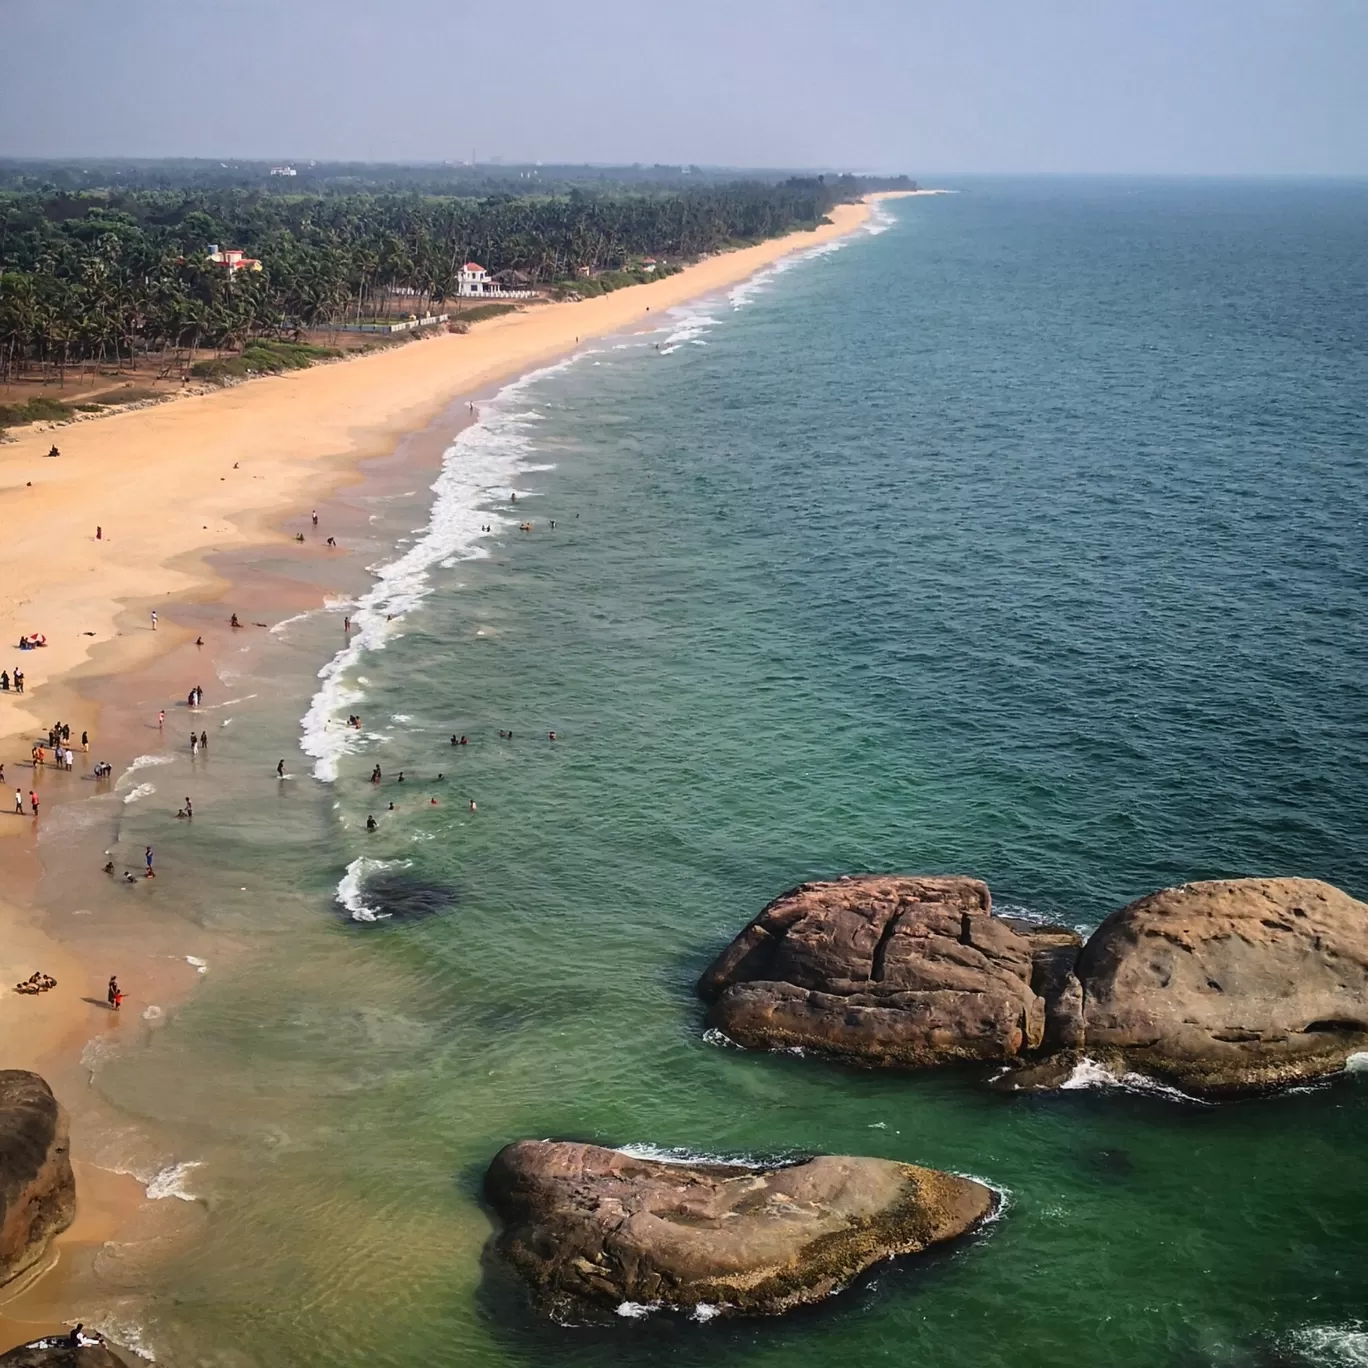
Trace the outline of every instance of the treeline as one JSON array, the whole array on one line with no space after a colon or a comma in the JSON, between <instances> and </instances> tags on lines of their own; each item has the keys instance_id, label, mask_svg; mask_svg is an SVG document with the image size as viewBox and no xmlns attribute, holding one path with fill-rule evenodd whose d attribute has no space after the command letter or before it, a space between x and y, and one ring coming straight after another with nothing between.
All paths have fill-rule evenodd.
<instances>
[{"instance_id":1,"label":"treeline","mask_svg":"<svg viewBox=\"0 0 1368 1368\"><path fill-rule=\"evenodd\" d=\"M668 165L597 166L581 164L400 164L344 162L183 159L135 159L53 160L0 158L0 191L77 193L114 187L123 190L193 190L254 189L273 195L421 194L425 195L479 197L501 194L567 194L575 188L599 194L622 189L650 193L738 183L777 184L791 178L792 171ZM904 175L870 184L870 188L909 187L913 184Z\"/></svg>"},{"instance_id":2,"label":"treeline","mask_svg":"<svg viewBox=\"0 0 1368 1368\"><path fill-rule=\"evenodd\" d=\"M851 177L717 184L646 194L623 191L530 196L436 197L417 194L283 195L250 190L98 190L0 193L0 380L36 367L57 372L77 359L119 363L135 354L198 347L239 348L254 338L286 336L373 315L398 297L415 313L456 294L458 271L470 259L518 284L573 284L584 272L627 271L647 255L677 263L740 242L759 240L820 222L837 202L855 197L864 187ZM262 270L231 273L205 258L213 244L242 249L261 263Z\"/></svg>"}]
</instances>

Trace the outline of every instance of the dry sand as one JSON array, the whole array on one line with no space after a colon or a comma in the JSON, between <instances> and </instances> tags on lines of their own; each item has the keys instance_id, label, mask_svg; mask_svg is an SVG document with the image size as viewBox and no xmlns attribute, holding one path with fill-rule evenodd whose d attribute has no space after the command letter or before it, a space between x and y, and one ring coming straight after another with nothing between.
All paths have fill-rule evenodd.
<instances>
[{"instance_id":1,"label":"dry sand","mask_svg":"<svg viewBox=\"0 0 1368 1368\"><path fill-rule=\"evenodd\" d=\"M289 542L276 524L292 510L309 507L455 401L568 354L583 340L639 327L670 307L737 283L784 255L851 233L869 216L868 204L837 206L828 225L704 260L674 276L586 301L547 305L477 324L468 335L449 334L361 357L51 430L25 433L0 447L0 570L6 590L0 609L0 668L26 672L26 694L0 693L0 757L6 764L6 785L0 789L0 835L20 838L0 843L0 1068L35 1068L69 1076L91 1029L91 1009L82 997L103 996L100 975L44 932L32 893L38 870L33 818L13 816L13 788L29 789L28 747L72 701L74 679L123 672L190 638L167 621L152 629L150 611L177 601L209 598L226 588L205 557L237 547ZM109 1175L84 1182L82 1218L58 1243L69 1261L130 1220L142 1191L130 1180ZM0 1350L50 1325L32 1288L12 1301L3 1290L0 1302ZM15 994L10 986L37 967L55 975L59 988L36 999ZM23 633L45 633L47 647L20 653L16 644ZM55 440L61 456L45 455ZM96 734L90 759L101 754Z\"/></svg>"}]
</instances>

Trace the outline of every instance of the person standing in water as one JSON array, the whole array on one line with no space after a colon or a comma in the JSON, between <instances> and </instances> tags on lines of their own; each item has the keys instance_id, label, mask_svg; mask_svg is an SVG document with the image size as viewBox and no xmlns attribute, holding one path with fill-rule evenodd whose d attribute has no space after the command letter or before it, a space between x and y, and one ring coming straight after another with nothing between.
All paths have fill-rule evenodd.
<instances>
[{"instance_id":1,"label":"person standing in water","mask_svg":"<svg viewBox=\"0 0 1368 1368\"><path fill-rule=\"evenodd\" d=\"M154 861L154 853L152 847L149 845L145 847L145 867L148 873L151 873Z\"/></svg>"},{"instance_id":2,"label":"person standing in water","mask_svg":"<svg viewBox=\"0 0 1368 1368\"><path fill-rule=\"evenodd\" d=\"M283 779L285 775L284 761L282 757L278 762L276 769L276 775L278 779Z\"/></svg>"}]
</instances>

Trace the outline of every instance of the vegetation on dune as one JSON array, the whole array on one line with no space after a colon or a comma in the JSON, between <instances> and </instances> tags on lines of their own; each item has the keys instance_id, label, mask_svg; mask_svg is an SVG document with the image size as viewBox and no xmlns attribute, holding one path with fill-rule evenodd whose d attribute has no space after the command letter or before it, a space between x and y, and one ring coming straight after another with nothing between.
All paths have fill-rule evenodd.
<instances>
[{"instance_id":1,"label":"vegetation on dune","mask_svg":"<svg viewBox=\"0 0 1368 1368\"><path fill-rule=\"evenodd\" d=\"M67 403L45 396L36 396L26 401L0 405L0 433L8 428L39 422L63 422L71 420L77 413L99 413L113 407L162 399L165 395L153 389L126 387L105 394L89 396L75 402Z\"/></svg>"},{"instance_id":2,"label":"vegetation on dune","mask_svg":"<svg viewBox=\"0 0 1368 1368\"><path fill-rule=\"evenodd\" d=\"M239 352L228 365L246 375L295 365L299 354L280 351L280 339L397 311L426 314L437 301L454 298L461 265L472 259L513 285L537 284L586 297L654 277L639 268L643 257L660 259L656 277L684 261L744 241L756 241L819 222L836 203L864 188L847 178L709 184L645 193L629 190L474 198L417 194L267 194L255 189L44 189L0 193L0 380L32 375L60 377L75 360L119 366L137 356L195 353L203 347ZM262 269L232 272L206 258L212 244L243 249ZM193 368L199 374L225 368L216 360Z\"/></svg>"}]
</instances>

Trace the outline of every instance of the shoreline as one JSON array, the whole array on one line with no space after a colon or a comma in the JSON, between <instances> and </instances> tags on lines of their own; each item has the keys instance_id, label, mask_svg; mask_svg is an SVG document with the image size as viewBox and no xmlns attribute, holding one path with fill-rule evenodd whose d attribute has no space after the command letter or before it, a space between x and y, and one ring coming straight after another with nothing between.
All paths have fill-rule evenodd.
<instances>
[{"instance_id":1,"label":"shoreline","mask_svg":"<svg viewBox=\"0 0 1368 1368\"><path fill-rule=\"evenodd\" d=\"M867 222L873 195L860 204L838 206L829 225L705 260L673 277L602 297L489 320L467 335L445 335L411 346L105 417L70 429L58 462L44 458L49 434L29 433L0 448L0 501L17 533L0 551L13 590L0 619L12 641L26 631L47 631L48 648L14 655L29 676L30 694L0 693L0 729L9 755L22 755L50 716L89 718L93 706L82 686L97 685L97 717L72 728L94 733L90 754L77 753L81 770L102 757L116 760L116 775L142 750L127 733L138 710L114 699L128 680L160 673L171 658L194 647L195 626L230 590L252 616L249 585L262 577L254 553L292 554L292 517L307 525L309 503L340 500L384 461L430 475L452 439L456 404L571 355L581 341L639 328L650 316L744 281L782 257L846 236ZM8 1067L36 1068L61 1091L79 1078L81 1054L93 1034L109 1027L82 1002L82 992L100 994L104 969L84 962L77 948L48 931L38 889L43 863L34 830L66 805L25 763L11 762L8 782L41 790L44 816L0 824L0 866L9 877L0 913L0 971L16 979L41 966L58 977L59 991L34 1000L6 991L0 1011ZM42 1272L0 1301L0 1350L62 1326L44 1316L70 1269L79 1269L149 1205L142 1181L98 1167L76 1126L72 1152L83 1178L79 1220L55 1244ZM174 1003L194 988L194 971L181 970L157 987L157 1000ZM326 567L330 552L315 543L300 548L300 564L316 573ZM298 578L292 582L304 610L319 607L325 591ZM92 470L117 460L120 480L90 489ZM277 578L265 589L276 617L290 586ZM172 611L153 631L148 615L159 602ZM357 562L344 543L336 570ZM120 735L128 744L102 746L104 734ZM401 457L409 438L418 451ZM439 441L431 431L445 417Z\"/></svg>"}]
</instances>

